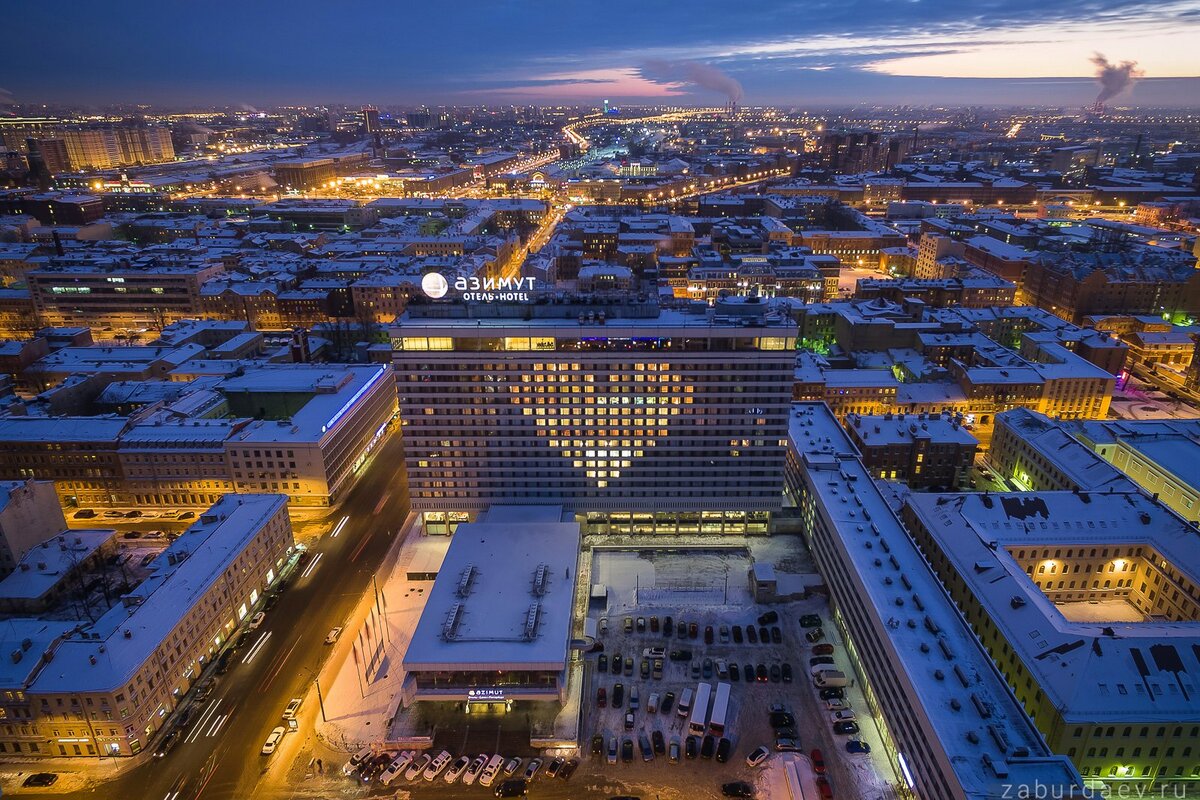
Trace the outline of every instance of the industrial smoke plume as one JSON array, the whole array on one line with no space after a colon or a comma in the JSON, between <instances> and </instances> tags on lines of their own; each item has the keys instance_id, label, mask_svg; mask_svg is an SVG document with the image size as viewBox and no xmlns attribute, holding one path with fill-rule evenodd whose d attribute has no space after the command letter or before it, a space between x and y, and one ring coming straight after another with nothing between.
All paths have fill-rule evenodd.
<instances>
[{"instance_id":1,"label":"industrial smoke plume","mask_svg":"<svg viewBox=\"0 0 1200 800\"><path fill-rule=\"evenodd\" d=\"M737 103L742 99L743 89L739 82L716 67L702 63L690 61L672 61L656 59L646 61L641 68L647 78L660 82L679 83L689 84L726 95L728 102Z\"/></svg>"},{"instance_id":2,"label":"industrial smoke plume","mask_svg":"<svg viewBox=\"0 0 1200 800\"><path fill-rule=\"evenodd\" d=\"M1091 60L1096 67L1096 78L1102 88L1095 102L1099 105L1120 94L1132 86L1136 80L1144 75L1144 71L1137 69L1137 61L1124 61L1117 63L1110 62L1103 54L1096 52Z\"/></svg>"}]
</instances>

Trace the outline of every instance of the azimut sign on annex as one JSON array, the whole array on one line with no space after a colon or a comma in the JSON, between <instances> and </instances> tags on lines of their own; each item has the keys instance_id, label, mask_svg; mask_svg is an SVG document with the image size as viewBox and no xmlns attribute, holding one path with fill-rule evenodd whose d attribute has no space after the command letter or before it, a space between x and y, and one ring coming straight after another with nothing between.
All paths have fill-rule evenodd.
<instances>
[{"instance_id":1,"label":"azimut sign on annex","mask_svg":"<svg viewBox=\"0 0 1200 800\"><path fill-rule=\"evenodd\" d=\"M454 279L453 288L464 301L528 301L536 283L536 277L501 278L458 277ZM451 285L444 276L436 272L429 272L423 276L421 284L423 292L432 299L440 299L449 293Z\"/></svg>"}]
</instances>

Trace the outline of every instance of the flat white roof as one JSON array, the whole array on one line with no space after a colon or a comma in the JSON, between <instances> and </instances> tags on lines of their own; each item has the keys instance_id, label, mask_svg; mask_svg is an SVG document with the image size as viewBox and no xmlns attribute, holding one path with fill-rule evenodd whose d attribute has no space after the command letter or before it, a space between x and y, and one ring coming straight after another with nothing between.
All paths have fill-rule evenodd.
<instances>
[{"instance_id":1,"label":"flat white roof","mask_svg":"<svg viewBox=\"0 0 1200 800\"><path fill-rule=\"evenodd\" d=\"M913 494L907 501L1037 683L1068 721L1200 721L1200 622L1069 622L1029 577L1006 548L1022 549L1141 546L1147 558L1165 559L1200 586L1200 538L1195 529L1161 505L1137 492L1063 492L1004 494Z\"/></svg>"},{"instance_id":2,"label":"flat white roof","mask_svg":"<svg viewBox=\"0 0 1200 800\"><path fill-rule=\"evenodd\" d=\"M580 532L578 523L560 521L562 512L560 507L548 507L526 512L497 511L494 522L490 514L481 521L458 525L403 661L405 671L520 670L562 671L568 658ZM541 595L535 589L535 577L542 570Z\"/></svg>"},{"instance_id":3,"label":"flat white roof","mask_svg":"<svg viewBox=\"0 0 1200 800\"><path fill-rule=\"evenodd\" d=\"M870 476L842 427L825 403L795 403L788 436L843 544L841 557L854 572L880 622L874 626L890 649L898 673L906 677L920 704L916 711L929 717L925 729L936 732L941 749L956 767L953 779L962 786L964 798L995 798L999 784L1060 786L1076 784L1079 779L1067 760L1054 757L935 575ZM984 755L1007 762L1008 777L1000 781L983 764ZM989 729L1001 731L1009 746L1006 757ZM986 719L974 710L976 700L991 711ZM1013 752L1026 747L1029 757L1014 757ZM950 712L956 703L962 712Z\"/></svg>"}]
</instances>

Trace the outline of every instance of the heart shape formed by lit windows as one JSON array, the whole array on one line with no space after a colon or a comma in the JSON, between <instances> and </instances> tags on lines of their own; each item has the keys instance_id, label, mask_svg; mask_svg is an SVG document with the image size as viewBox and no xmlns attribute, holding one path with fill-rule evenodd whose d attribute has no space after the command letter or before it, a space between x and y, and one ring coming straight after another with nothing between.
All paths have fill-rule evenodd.
<instances>
[{"instance_id":1,"label":"heart shape formed by lit windows","mask_svg":"<svg viewBox=\"0 0 1200 800\"><path fill-rule=\"evenodd\" d=\"M693 385L678 373L672 373L670 363L635 364L634 371L597 371L579 363L546 363L533 365L533 372L522 374L520 384L510 387L512 402L534 421L538 436L602 489L667 435L670 420L679 414L683 406L693 404Z\"/></svg>"}]
</instances>

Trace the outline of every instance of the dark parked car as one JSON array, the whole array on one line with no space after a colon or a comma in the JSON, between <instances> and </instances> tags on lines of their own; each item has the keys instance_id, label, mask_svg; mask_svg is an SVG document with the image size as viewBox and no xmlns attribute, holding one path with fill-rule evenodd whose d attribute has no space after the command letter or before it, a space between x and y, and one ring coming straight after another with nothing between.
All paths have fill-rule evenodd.
<instances>
[{"instance_id":1,"label":"dark parked car","mask_svg":"<svg viewBox=\"0 0 1200 800\"><path fill-rule=\"evenodd\" d=\"M793 680L793 670L791 664L786 662L781 665L782 679L784 683L791 683Z\"/></svg>"},{"instance_id":2,"label":"dark parked car","mask_svg":"<svg viewBox=\"0 0 1200 800\"><path fill-rule=\"evenodd\" d=\"M780 626L772 626L770 631L772 644L782 644L782 632Z\"/></svg>"},{"instance_id":3,"label":"dark parked car","mask_svg":"<svg viewBox=\"0 0 1200 800\"><path fill-rule=\"evenodd\" d=\"M591 751L592 755L602 755L604 748L604 738L602 734L594 734L591 740Z\"/></svg>"},{"instance_id":4,"label":"dark parked car","mask_svg":"<svg viewBox=\"0 0 1200 800\"><path fill-rule=\"evenodd\" d=\"M746 637L748 642L752 644L757 644L758 640L757 632L755 627L749 624L746 628Z\"/></svg>"},{"instance_id":5,"label":"dark parked car","mask_svg":"<svg viewBox=\"0 0 1200 800\"><path fill-rule=\"evenodd\" d=\"M649 621L650 625L650 631L657 634L660 630L660 622L658 616L651 616Z\"/></svg>"},{"instance_id":6,"label":"dark parked car","mask_svg":"<svg viewBox=\"0 0 1200 800\"><path fill-rule=\"evenodd\" d=\"M713 674L713 663L712 659L706 657L702 663L702 674L704 679L710 679Z\"/></svg>"},{"instance_id":7,"label":"dark parked car","mask_svg":"<svg viewBox=\"0 0 1200 800\"><path fill-rule=\"evenodd\" d=\"M853 739L848 741L847 740L845 747L848 752L854 754L870 754L870 745L860 740Z\"/></svg>"},{"instance_id":8,"label":"dark parked car","mask_svg":"<svg viewBox=\"0 0 1200 800\"><path fill-rule=\"evenodd\" d=\"M713 626L710 625L705 627L704 634L704 640L706 644L713 644L714 638L714 631Z\"/></svg>"},{"instance_id":9,"label":"dark parked car","mask_svg":"<svg viewBox=\"0 0 1200 800\"><path fill-rule=\"evenodd\" d=\"M769 625L778 622L779 616L776 611L768 611L758 617L758 625Z\"/></svg>"},{"instance_id":10,"label":"dark parked car","mask_svg":"<svg viewBox=\"0 0 1200 800\"><path fill-rule=\"evenodd\" d=\"M727 738L723 737L719 740L716 750L716 761L720 763L727 763L731 751L732 745L731 741Z\"/></svg>"},{"instance_id":11,"label":"dark parked car","mask_svg":"<svg viewBox=\"0 0 1200 800\"><path fill-rule=\"evenodd\" d=\"M770 681L777 683L781 681L781 676L782 674L780 665L776 664L772 664L769 669L769 673Z\"/></svg>"},{"instance_id":12,"label":"dark parked car","mask_svg":"<svg viewBox=\"0 0 1200 800\"><path fill-rule=\"evenodd\" d=\"M623 659L620 654L614 653L612 657L612 673L618 676L621 672L623 663Z\"/></svg>"},{"instance_id":13,"label":"dark parked car","mask_svg":"<svg viewBox=\"0 0 1200 800\"><path fill-rule=\"evenodd\" d=\"M685 744L685 757L688 759L695 759L698 754L698 746L696 737L690 735L686 737Z\"/></svg>"},{"instance_id":14,"label":"dark parked car","mask_svg":"<svg viewBox=\"0 0 1200 800\"><path fill-rule=\"evenodd\" d=\"M628 737L625 737L622 743L622 760L627 763L632 761L634 752L632 739Z\"/></svg>"},{"instance_id":15,"label":"dark parked car","mask_svg":"<svg viewBox=\"0 0 1200 800\"><path fill-rule=\"evenodd\" d=\"M177 730L172 730L163 737L154 753L154 757L159 758L164 757L170 753L178 743L180 738L180 732Z\"/></svg>"},{"instance_id":16,"label":"dark parked car","mask_svg":"<svg viewBox=\"0 0 1200 800\"><path fill-rule=\"evenodd\" d=\"M662 632L665 637L669 637L673 634L674 624L671 616L666 616L663 621Z\"/></svg>"},{"instance_id":17,"label":"dark parked car","mask_svg":"<svg viewBox=\"0 0 1200 800\"><path fill-rule=\"evenodd\" d=\"M624 687L622 683L616 683L613 688L612 695L612 708L621 708L624 703Z\"/></svg>"},{"instance_id":18,"label":"dark parked car","mask_svg":"<svg viewBox=\"0 0 1200 800\"><path fill-rule=\"evenodd\" d=\"M494 796L498 798L523 797L527 794L527 781L523 779L518 778L505 780L498 785L494 791Z\"/></svg>"},{"instance_id":19,"label":"dark parked car","mask_svg":"<svg viewBox=\"0 0 1200 800\"><path fill-rule=\"evenodd\" d=\"M643 617L638 617L636 621L636 631L639 633L644 633L646 629L646 619Z\"/></svg>"},{"instance_id":20,"label":"dark parked car","mask_svg":"<svg viewBox=\"0 0 1200 800\"><path fill-rule=\"evenodd\" d=\"M744 781L729 782L722 785L722 796L732 798L754 798L754 789L752 785Z\"/></svg>"},{"instance_id":21,"label":"dark parked car","mask_svg":"<svg viewBox=\"0 0 1200 800\"><path fill-rule=\"evenodd\" d=\"M558 772L558 777L564 780L569 780L578 768L579 764L578 760L574 759L569 759Z\"/></svg>"},{"instance_id":22,"label":"dark parked car","mask_svg":"<svg viewBox=\"0 0 1200 800\"><path fill-rule=\"evenodd\" d=\"M677 623L677 637L681 640L688 638L688 624L682 620Z\"/></svg>"},{"instance_id":23,"label":"dark parked car","mask_svg":"<svg viewBox=\"0 0 1200 800\"><path fill-rule=\"evenodd\" d=\"M760 682L766 682L768 679L768 671L765 664L759 663L755 669L756 680Z\"/></svg>"},{"instance_id":24,"label":"dark parked car","mask_svg":"<svg viewBox=\"0 0 1200 800\"><path fill-rule=\"evenodd\" d=\"M739 644L743 643L743 634L742 629L740 625L734 625L732 628L732 638L734 643Z\"/></svg>"},{"instance_id":25,"label":"dark parked car","mask_svg":"<svg viewBox=\"0 0 1200 800\"><path fill-rule=\"evenodd\" d=\"M834 723L833 728L834 732L843 735L851 735L859 733L859 727L855 721L841 721Z\"/></svg>"},{"instance_id":26,"label":"dark parked car","mask_svg":"<svg viewBox=\"0 0 1200 800\"><path fill-rule=\"evenodd\" d=\"M714 754L716 742L715 737L710 734L706 734L703 738L700 751L701 758L706 759L711 759Z\"/></svg>"},{"instance_id":27,"label":"dark parked car","mask_svg":"<svg viewBox=\"0 0 1200 800\"><path fill-rule=\"evenodd\" d=\"M665 741L662 732L658 730L654 730L651 735L653 748L654 752L659 755L663 755L665 752Z\"/></svg>"},{"instance_id":28,"label":"dark parked car","mask_svg":"<svg viewBox=\"0 0 1200 800\"><path fill-rule=\"evenodd\" d=\"M822 753L819 749L813 749L810 754L810 759L815 773L821 774L826 772L826 768Z\"/></svg>"},{"instance_id":29,"label":"dark parked car","mask_svg":"<svg viewBox=\"0 0 1200 800\"><path fill-rule=\"evenodd\" d=\"M598 687L596 693L596 704L598 708L605 708L607 705L607 691L605 687Z\"/></svg>"},{"instance_id":30,"label":"dark parked car","mask_svg":"<svg viewBox=\"0 0 1200 800\"><path fill-rule=\"evenodd\" d=\"M608 672L608 658L607 654L601 653L598 659L597 664L597 670L600 672Z\"/></svg>"},{"instance_id":31,"label":"dark parked car","mask_svg":"<svg viewBox=\"0 0 1200 800\"><path fill-rule=\"evenodd\" d=\"M832 655L835 651L834 645L828 643L816 644L812 649L813 655L824 656Z\"/></svg>"},{"instance_id":32,"label":"dark parked car","mask_svg":"<svg viewBox=\"0 0 1200 800\"><path fill-rule=\"evenodd\" d=\"M692 660L692 651L688 650L672 650L669 654L669 659L673 661L682 662L686 662Z\"/></svg>"},{"instance_id":33,"label":"dark parked car","mask_svg":"<svg viewBox=\"0 0 1200 800\"><path fill-rule=\"evenodd\" d=\"M728 670L729 678L732 683L740 680L740 675L739 666L735 663L729 663Z\"/></svg>"},{"instance_id":34,"label":"dark parked car","mask_svg":"<svg viewBox=\"0 0 1200 800\"><path fill-rule=\"evenodd\" d=\"M699 628L696 622L690 622L688 628L688 634L690 639L695 640L699 637Z\"/></svg>"},{"instance_id":35,"label":"dark parked car","mask_svg":"<svg viewBox=\"0 0 1200 800\"><path fill-rule=\"evenodd\" d=\"M743 672L743 678L745 682L755 682L755 670L753 664L748 663L744 665Z\"/></svg>"},{"instance_id":36,"label":"dark parked car","mask_svg":"<svg viewBox=\"0 0 1200 800\"><path fill-rule=\"evenodd\" d=\"M23 782L23 787L48 787L54 784L58 780L58 775L54 773L41 772L29 775Z\"/></svg>"},{"instance_id":37,"label":"dark parked car","mask_svg":"<svg viewBox=\"0 0 1200 800\"><path fill-rule=\"evenodd\" d=\"M654 758L654 752L650 740L643 731L639 735L639 745L643 761L648 762L652 761Z\"/></svg>"},{"instance_id":38,"label":"dark parked car","mask_svg":"<svg viewBox=\"0 0 1200 800\"><path fill-rule=\"evenodd\" d=\"M799 621L800 627L809 628L815 628L820 627L822 623L820 617L815 614L802 615Z\"/></svg>"},{"instance_id":39,"label":"dark parked car","mask_svg":"<svg viewBox=\"0 0 1200 800\"><path fill-rule=\"evenodd\" d=\"M640 675L643 680L650 678L650 661L643 657L640 662Z\"/></svg>"},{"instance_id":40,"label":"dark parked car","mask_svg":"<svg viewBox=\"0 0 1200 800\"><path fill-rule=\"evenodd\" d=\"M216 668L217 674L225 674L230 668L234 654L232 650L227 650L222 653L218 660Z\"/></svg>"},{"instance_id":41,"label":"dark parked car","mask_svg":"<svg viewBox=\"0 0 1200 800\"><path fill-rule=\"evenodd\" d=\"M759 626L758 633L760 644L769 644L771 641L771 635L769 629L765 626Z\"/></svg>"},{"instance_id":42,"label":"dark parked car","mask_svg":"<svg viewBox=\"0 0 1200 800\"><path fill-rule=\"evenodd\" d=\"M844 689L841 687L826 687L828 688L821 689L819 695L822 700L840 699L844 699L845 693Z\"/></svg>"},{"instance_id":43,"label":"dark parked car","mask_svg":"<svg viewBox=\"0 0 1200 800\"><path fill-rule=\"evenodd\" d=\"M674 704L675 698L675 694L672 692L667 692L661 700L659 709L662 714L668 714L671 710Z\"/></svg>"},{"instance_id":44,"label":"dark parked car","mask_svg":"<svg viewBox=\"0 0 1200 800\"><path fill-rule=\"evenodd\" d=\"M783 711L775 711L770 714L769 718L769 722L772 728L777 730L783 728L795 726L795 718L791 713Z\"/></svg>"},{"instance_id":45,"label":"dark parked car","mask_svg":"<svg viewBox=\"0 0 1200 800\"><path fill-rule=\"evenodd\" d=\"M814 656L809 659L810 668L821 665L832 665L836 663L832 656Z\"/></svg>"}]
</instances>

